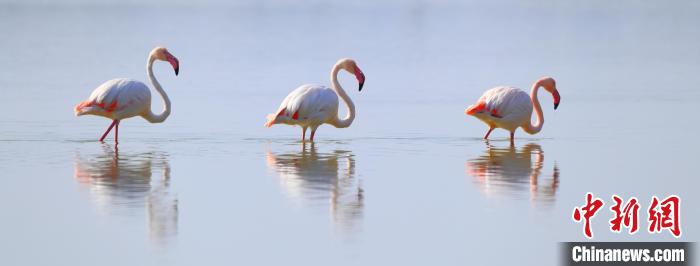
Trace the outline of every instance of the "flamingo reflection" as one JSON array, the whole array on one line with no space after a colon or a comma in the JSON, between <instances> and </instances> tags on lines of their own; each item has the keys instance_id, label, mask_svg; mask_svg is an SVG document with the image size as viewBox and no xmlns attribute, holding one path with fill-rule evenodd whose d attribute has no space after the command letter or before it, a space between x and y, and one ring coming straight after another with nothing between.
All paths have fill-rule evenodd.
<instances>
[{"instance_id":1,"label":"flamingo reflection","mask_svg":"<svg viewBox=\"0 0 700 266\"><path fill-rule=\"evenodd\" d=\"M146 211L147 221L150 237L156 243L163 244L177 234L178 220L178 200L170 191L170 168L166 154L155 152L150 152L131 154L120 154L117 146L112 149L108 144L103 144L103 152L85 157L77 155L74 164L74 177L79 183L87 186L91 197L99 210L108 214L115 214L125 216L136 216ZM161 173L160 177L153 177L153 169Z\"/></svg>"},{"instance_id":2,"label":"flamingo reflection","mask_svg":"<svg viewBox=\"0 0 700 266\"><path fill-rule=\"evenodd\" d=\"M555 163L552 174L543 176L542 171L544 164L544 153L539 144L530 143L518 149L512 145L507 148L499 148L491 145L486 141L487 149L482 156L466 161L466 173L474 178L475 182L479 184L484 193L490 196L521 196L525 190L532 202L540 202L546 204L554 203L559 182L559 169ZM532 159L533 155L535 159L533 164Z\"/></svg>"},{"instance_id":3,"label":"flamingo reflection","mask_svg":"<svg viewBox=\"0 0 700 266\"><path fill-rule=\"evenodd\" d=\"M330 214L335 223L344 229L351 231L356 229L363 215L364 197L361 182L355 178L355 163L354 156L351 151L336 150L330 153L318 153L313 142L308 149L305 144L300 152L277 154L268 151L266 157L268 167L276 172L279 176L281 183L291 198L299 201L303 204L319 205L329 203Z\"/></svg>"}]
</instances>

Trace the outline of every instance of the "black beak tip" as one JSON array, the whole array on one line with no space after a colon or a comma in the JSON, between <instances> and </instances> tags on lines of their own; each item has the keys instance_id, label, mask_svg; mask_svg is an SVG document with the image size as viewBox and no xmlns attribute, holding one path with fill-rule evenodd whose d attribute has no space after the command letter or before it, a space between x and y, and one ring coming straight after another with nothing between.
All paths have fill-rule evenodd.
<instances>
[{"instance_id":1,"label":"black beak tip","mask_svg":"<svg viewBox=\"0 0 700 266\"><path fill-rule=\"evenodd\" d=\"M179 68L175 68L175 71L174 69L176 76L177 76L179 72Z\"/></svg>"},{"instance_id":2,"label":"black beak tip","mask_svg":"<svg viewBox=\"0 0 700 266\"><path fill-rule=\"evenodd\" d=\"M364 83L360 83L359 86L359 91L363 91L362 90Z\"/></svg>"},{"instance_id":3,"label":"black beak tip","mask_svg":"<svg viewBox=\"0 0 700 266\"><path fill-rule=\"evenodd\" d=\"M556 110L558 108L559 104L558 102L556 103L554 103L554 110Z\"/></svg>"}]
</instances>

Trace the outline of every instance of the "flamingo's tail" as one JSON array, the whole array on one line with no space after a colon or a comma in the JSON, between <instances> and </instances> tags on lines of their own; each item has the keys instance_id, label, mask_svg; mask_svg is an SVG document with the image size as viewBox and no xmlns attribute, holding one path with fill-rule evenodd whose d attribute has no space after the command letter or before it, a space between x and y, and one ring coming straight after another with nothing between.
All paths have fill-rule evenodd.
<instances>
[{"instance_id":1,"label":"flamingo's tail","mask_svg":"<svg viewBox=\"0 0 700 266\"><path fill-rule=\"evenodd\" d=\"M83 101L75 106L74 111L76 116L80 116L86 114L91 110L94 103L93 101Z\"/></svg>"},{"instance_id":2,"label":"flamingo's tail","mask_svg":"<svg viewBox=\"0 0 700 266\"><path fill-rule=\"evenodd\" d=\"M482 111L486 109L486 106L484 102L480 102L478 103L470 106L465 110L465 114L469 115L473 115L478 112Z\"/></svg>"},{"instance_id":3,"label":"flamingo's tail","mask_svg":"<svg viewBox=\"0 0 700 266\"><path fill-rule=\"evenodd\" d=\"M276 123L277 115L275 114L268 114L267 117L268 121L265 123L265 127L270 127Z\"/></svg>"},{"instance_id":4,"label":"flamingo's tail","mask_svg":"<svg viewBox=\"0 0 700 266\"><path fill-rule=\"evenodd\" d=\"M275 124L279 122L278 119L280 116L284 114L286 110L285 108L281 108L278 112L277 114L268 114L267 117L268 121L265 124L265 126L269 128L270 127Z\"/></svg>"}]
</instances>

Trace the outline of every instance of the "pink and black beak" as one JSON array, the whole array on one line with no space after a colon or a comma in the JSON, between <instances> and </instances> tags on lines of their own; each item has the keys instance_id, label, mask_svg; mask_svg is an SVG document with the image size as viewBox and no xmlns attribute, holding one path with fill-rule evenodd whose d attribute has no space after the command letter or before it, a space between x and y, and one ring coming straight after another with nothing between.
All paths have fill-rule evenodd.
<instances>
[{"instance_id":1,"label":"pink and black beak","mask_svg":"<svg viewBox=\"0 0 700 266\"><path fill-rule=\"evenodd\" d=\"M361 70L360 71L359 67L355 67L355 73L354 73L359 83L359 91L361 91L363 87L365 80L365 76Z\"/></svg>"},{"instance_id":2,"label":"pink and black beak","mask_svg":"<svg viewBox=\"0 0 700 266\"><path fill-rule=\"evenodd\" d=\"M167 52L166 57L167 61L171 64L175 72L176 76L178 75L179 71L179 60L171 54Z\"/></svg>"},{"instance_id":3,"label":"pink and black beak","mask_svg":"<svg viewBox=\"0 0 700 266\"><path fill-rule=\"evenodd\" d=\"M561 98L559 92L556 90L554 90L552 94L554 99L554 109L556 110L558 108L560 101Z\"/></svg>"}]
</instances>

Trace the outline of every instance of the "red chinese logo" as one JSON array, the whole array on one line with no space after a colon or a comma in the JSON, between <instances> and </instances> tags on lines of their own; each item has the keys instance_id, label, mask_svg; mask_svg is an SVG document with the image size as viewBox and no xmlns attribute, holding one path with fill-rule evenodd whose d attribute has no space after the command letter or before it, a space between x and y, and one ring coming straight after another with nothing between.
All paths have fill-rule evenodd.
<instances>
[{"instance_id":1,"label":"red chinese logo","mask_svg":"<svg viewBox=\"0 0 700 266\"><path fill-rule=\"evenodd\" d=\"M592 238L593 234L591 228L590 219L594 217L602 206L604 205L603 201L598 198L593 199L593 195L589 192L586 196L586 204L575 208L573 214L573 220L576 222L581 222L583 216L584 224L584 233L587 238ZM583 211L583 215L581 213Z\"/></svg>"},{"instance_id":2,"label":"red chinese logo","mask_svg":"<svg viewBox=\"0 0 700 266\"><path fill-rule=\"evenodd\" d=\"M629 233L632 234L636 233L638 230L638 222L639 204L636 198L632 197L622 209L623 200L619 197L617 195L613 195L612 198L615 201L615 205L611 206L610 210L615 213L615 216L609 221L611 226L611 231L619 233L622 225L629 228Z\"/></svg>"},{"instance_id":3,"label":"red chinese logo","mask_svg":"<svg viewBox=\"0 0 700 266\"><path fill-rule=\"evenodd\" d=\"M680 197L675 195L671 195L662 200L653 195L648 211L649 233L660 233L664 230L668 230L673 236L677 238L681 236L680 218ZM616 194L611 197L615 203L609 209L614 215L609 221L611 231L615 233L620 233L623 227L627 227L629 234L635 234L639 229L639 214L640 204L636 197L632 197L626 202ZM584 205L575 207L573 214L573 220L578 223L584 221L584 226L583 231L585 236L590 239L593 237L591 226L591 220L604 205L604 202L599 198L594 198L593 194L589 192L586 195L586 201Z\"/></svg>"},{"instance_id":4,"label":"red chinese logo","mask_svg":"<svg viewBox=\"0 0 700 266\"><path fill-rule=\"evenodd\" d=\"M651 205L648 210L649 218L649 226L648 231L651 233L660 233L663 229L667 229L677 238L681 236L680 223L680 197L673 195L666 198L659 203L659 199L655 196L652 197Z\"/></svg>"}]
</instances>

